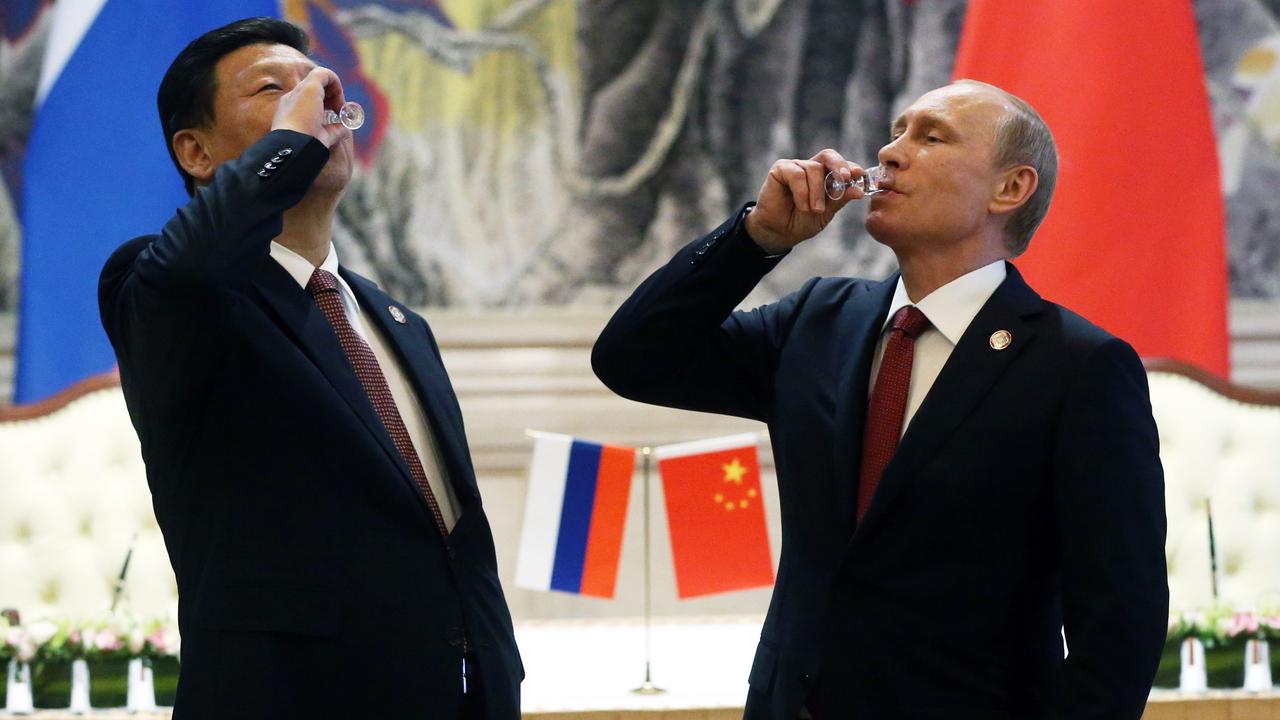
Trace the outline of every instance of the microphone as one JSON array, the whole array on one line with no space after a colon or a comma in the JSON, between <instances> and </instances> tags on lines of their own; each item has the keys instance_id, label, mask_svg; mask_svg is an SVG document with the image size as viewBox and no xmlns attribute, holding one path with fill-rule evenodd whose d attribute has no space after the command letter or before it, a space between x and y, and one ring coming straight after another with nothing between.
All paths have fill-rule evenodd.
<instances>
[{"instance_id":1,"label":"microphone","mask_svg":"<svg viewBox=\"0 0 1280 720\"><path fill-rule=\"evenodd\" d=\"M114 588L112 601L110 611L113 616L116 613L117 607L124 588L130 562L138 536L136 531L131 539L121 568Z\"/></svg>"}]
</instances>

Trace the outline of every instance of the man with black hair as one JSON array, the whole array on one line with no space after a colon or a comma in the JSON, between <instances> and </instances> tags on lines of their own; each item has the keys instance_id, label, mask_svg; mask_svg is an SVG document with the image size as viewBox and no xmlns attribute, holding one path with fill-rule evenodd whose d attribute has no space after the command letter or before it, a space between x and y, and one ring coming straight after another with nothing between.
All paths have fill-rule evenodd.
<instances>
[{"instance_id":1,"label":"man with black hair","mask_svg":"<svg viewBox=\"0 0 1280 720\"><path fill-rule=\"evenodd\" d=\"M208 32L187 46L169 67L158 94L160 119L169 151L192 197L158 234L129 240L114 253L101 273L99 300L103 323L115 349L130 415L140 438L156 513L178 583L183 655L175 714L177 718L518 718L522 670L457 402L426 320L340 264L331 239L336 206L352 172L351 131L323 119L345 101L339 77L309 60L306 34L285 21L254 17Z\"/></svg>"}]
</instances>

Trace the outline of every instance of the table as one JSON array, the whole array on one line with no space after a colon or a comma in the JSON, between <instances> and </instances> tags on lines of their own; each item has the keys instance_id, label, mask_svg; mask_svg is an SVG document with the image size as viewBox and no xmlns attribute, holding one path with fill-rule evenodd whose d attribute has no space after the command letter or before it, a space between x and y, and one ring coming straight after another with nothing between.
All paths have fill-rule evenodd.
<instances>
[{"instance_id":1,"label":"table","mask_svg":"<svg viewBox=\"0 0 1280 720\"><path fill-rule=\"evenodd\" d=\"M645 630L641 621L596 620L525 622L515 627L527 674L522 690L523 715L530 720L740 720L747 691L746 682L763 618L759 616L701 618L671 618L655 621L651 631L652 680L668 693L645 697L629 692L644 680ZM1258 694L1239 691L1213 691L1198 695L1185 695L1173 690L1154 690L1143 720L1280 720L1280 690ZM121 711L100 711L85 717L94 720L169 720L169 713L130 715ZM76 720L64 712L49 711L26 716L35 720Z\"/></svg>"}]
</instances>

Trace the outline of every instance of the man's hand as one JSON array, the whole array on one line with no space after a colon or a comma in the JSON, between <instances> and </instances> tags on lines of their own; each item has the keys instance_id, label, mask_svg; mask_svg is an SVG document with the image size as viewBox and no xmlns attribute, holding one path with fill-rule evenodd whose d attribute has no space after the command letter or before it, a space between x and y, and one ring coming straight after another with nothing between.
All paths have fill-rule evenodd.
<instances>
[{"instance_id":1,"label":"man's hand","mask_svg":"<svg viewBox=\"0 0 1280 720\"><path fill-rule=\"evenodd\" d=\"M846 160L833 149L824 149L809 160L785 159L776 161L771 168L757 199L757 204L746 217L746 231L755 243L770 254L783 253L821 231L844 205L863 196L862 188L852 184L838 201L828 198L824 188L824 179L828 172L836 172L846 181L864 174L863 168Z\"/></svg>"},{"instance_id":2,"label":"man's hand","mask_svg":"<svg viewBox=\"0 0 1280 720\"><path fill-rule=\"evenodd\" d=\"M272 130L287 129L313 136L330 148L351 136L351 131L339 123L325 124L326 110L338 111L345 101L341 82L337 75L327 68L315 67L291 91L281 96L272 123Z\"/></svg>"}]
</instances>

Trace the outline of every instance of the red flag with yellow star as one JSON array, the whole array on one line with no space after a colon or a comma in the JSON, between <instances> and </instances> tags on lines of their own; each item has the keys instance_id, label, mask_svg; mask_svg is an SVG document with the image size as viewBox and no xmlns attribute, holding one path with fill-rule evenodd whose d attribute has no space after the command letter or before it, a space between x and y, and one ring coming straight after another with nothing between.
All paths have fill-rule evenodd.
<instances>
[{"instance_id":1,"label":"red flag with yellow star","mask_svg":"<svg viewBox=\"0 0 1280 720\"><path fill-rule=\"evenodd\" d=\"M659 447L655 451L662 480L679 598L684 599L717 593L773 585L774 573L763 504L755 434L748 434Z\"/></svg>"},{"instance_id":2,"label":"red flag with yellow star","mask_svg":"<svg viewBox=\"0 0 1280 720\"><path fill-rule=\"evenodd\" d=\"M1147 2L1028 2L1024 0L970 0L955 63L955 77L991 82L1033 104L1050 128L1058 146L1060 164L1051 209L1017 267L1039 294L1064 304L1127 341L1144 357L1170 357L1189 362L1224 378L1229 374L1227 241L1218 146L1196 19L1196 8L1215 4L1178 0ZM1244 119L1233 110L1226 123Z\"/></svg>"}]
</instances>

